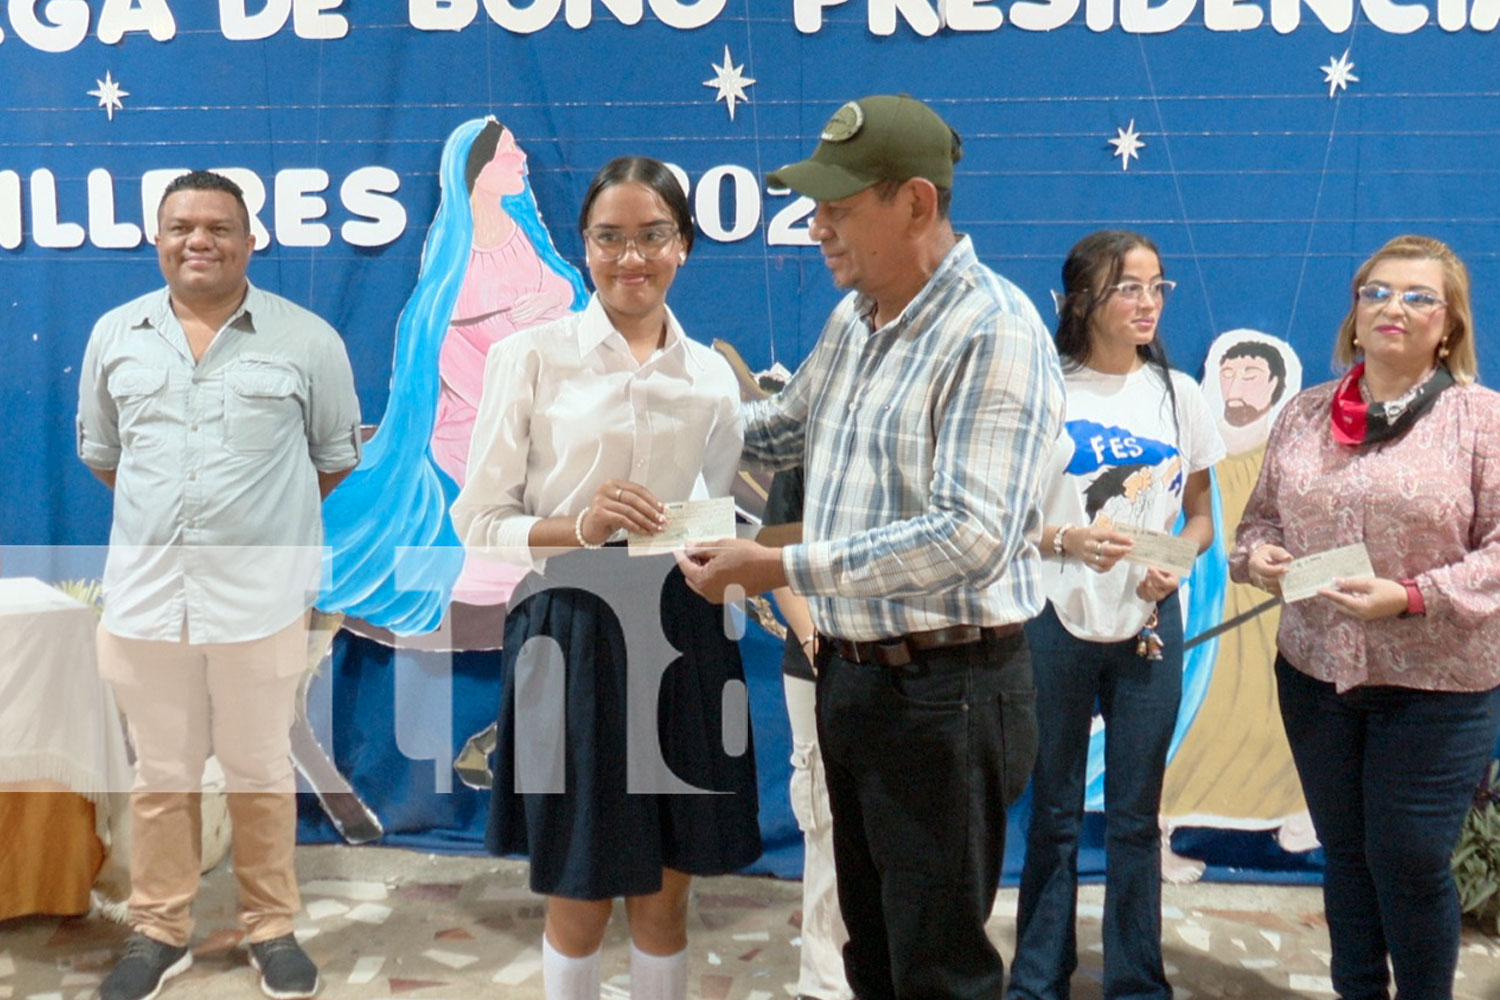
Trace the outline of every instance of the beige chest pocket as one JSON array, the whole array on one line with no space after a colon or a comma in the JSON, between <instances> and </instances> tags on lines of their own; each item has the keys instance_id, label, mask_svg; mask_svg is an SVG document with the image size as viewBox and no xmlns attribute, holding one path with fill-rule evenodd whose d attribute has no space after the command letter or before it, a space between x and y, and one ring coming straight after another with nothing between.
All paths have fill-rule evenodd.
<instances>
[{"instance_id":1,"label":"beige chest pocket","mask_svg":"<svg viewBox=\"0 0 1500 1000\"><path fill-rule=\"evenodd\" d=\"M228 450L240 454L270 453L302 430L302 413L298 391L299 379L292 369L271 365L251 365L232 369L225 374L224 440Z\"/></svg>"}]
</instances>

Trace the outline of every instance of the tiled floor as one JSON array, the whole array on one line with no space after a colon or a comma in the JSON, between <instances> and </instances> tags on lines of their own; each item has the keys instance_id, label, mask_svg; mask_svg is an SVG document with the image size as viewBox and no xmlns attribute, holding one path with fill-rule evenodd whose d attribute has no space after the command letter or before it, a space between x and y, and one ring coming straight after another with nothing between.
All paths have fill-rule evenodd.
<instances>
[{"instance_id":1,"label":"tiled floor","mask_svg":"<svg viewBox=\"0 0 1500 1000\"><path fill-rule=\"evenodd\" d=\"M304 847L298 857L305 907L299 930L308 951L321 966L327 1000L392 996L542 1000L538 954L543 904L525 888L525 865L488 858L443 857L379 848ZM1199 884L1164 887L1164 944L1169 973L1179 1000L1208 997L1330 997L1327 940L1316 888ZM699 881L690 917L691 995L706 1000L782 1000L792 994L796 975L800 884L767 879L722 878ZM113 963L126 930L104 921L30 918L0 924L0 1000L86 1000ZM194 968L164 989L163 999L212 1000L260 997L233 921L233 880L223 865L208 876L199 903ZM1456 1000L1500 999L1500 943L1467 930L1461 954ZM1080 969L1074 981L1074 1000L1099 998L1101 888L1080 891ZM628 948L619 911L604 954L605 999L628 997ZM1003 889L989 928L1006 958L1013 949L1015 891Z\"/></svg>"}]
</instances>

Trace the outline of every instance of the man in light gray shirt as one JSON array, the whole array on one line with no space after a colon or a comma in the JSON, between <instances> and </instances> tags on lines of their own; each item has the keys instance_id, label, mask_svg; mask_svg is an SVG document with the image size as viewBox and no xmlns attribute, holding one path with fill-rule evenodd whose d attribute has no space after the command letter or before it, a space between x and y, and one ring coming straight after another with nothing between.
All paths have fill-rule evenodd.
<instances>
[{"instance_id":1,"label":"man in light gray shirt","mask_svg":"<svg viewBox=\"0 0 1500 1000\"><path fill-rule=\"evenodd\" d=\"M288 735L306 655L307 611L318 588L322 538L321 501L359 460L360 416L347 355L339 335L316 315L248 283L247 269L254 242L241 190L222 175L197 170L170 183L159 207L158 257L167 286L104 314L90 336L81 375L78 421L79 456L115 493L98 661L130 723L139 768L132 798L130 937L124 956L101 987L102 1000L144 1000L191 964L192 904L199 880L201 778L206 757L216 753L227 779L241 920L264 993L275 998L311 997L319 987L318 971L293 938L293 918L301 906L293 866L295 799Z\"/></svg>"}]
</instances>

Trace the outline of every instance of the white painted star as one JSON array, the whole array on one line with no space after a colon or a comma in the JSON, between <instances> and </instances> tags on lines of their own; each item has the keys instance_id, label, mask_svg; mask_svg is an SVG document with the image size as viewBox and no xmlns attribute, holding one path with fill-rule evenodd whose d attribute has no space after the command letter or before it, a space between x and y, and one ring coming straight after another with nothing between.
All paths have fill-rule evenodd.
<instances>
[{"instance_id":1,"label":"white painted star","mask_svg":"<svg viewBox=\"0 0 1500 1000\"><path fill-rule=\"evenodd\" d=\"M1349 82L1359 82L1359 77L1353 74L1354 64L1348 60L1349 50L1348 49L1339 57L1330 57L1330 62L1325 66L1320 67L1325 77L1325 82L1329 84L1329 97L1333 97L1337 91L1347 89Z\"/></svg>"},{"instance_id":2,"label":"white painted star","mask_svg":"<svg viewBox=\"0 0 1500 1000\"><path fill-rule=\"evenodd\" d=\"M91 96L98 97L98 105L107 111L108 119L112 121L114 111L123 109L123 98L129 96L129 92L122 89L118 81L114 81L108 69L104 80L95 80L98 85L97 89L86 92Z\"/></svg>"},{"instance_id":3,"label":"white painted star","mask_svg":"<svg viewBox=\"0 0 1500 1000\"><path fill-rule=\"evenodd\" d=\"M1120 157L1122 161L1122 170L1128 170L1130 158L1140 159L1138 150L1142 149L1146 145L1142 139L1140 133L1136 132L1134 120L1132 118L1127 127L1122 129L1117 127L1117 136L1107 141L1115 147L1115 152L1111 155Z\"/></svg>"},{"instance_id":4,"label":"white painted star","mask_svg":"<svg viewBox=\"0 0 1500 1000\"><path fill-rule=\"evenodd\" d=\"M726 101L729 117L733 122L737 101L749 101L746 91L747 87L754 84L757 80L743 76L744 65L734 66L727 44L724 49L724 61L722 65L710 63L716 71L715 78L702 82L704 86L715 88L717 92L715 101Z\"/></svg>"}]
</instances>

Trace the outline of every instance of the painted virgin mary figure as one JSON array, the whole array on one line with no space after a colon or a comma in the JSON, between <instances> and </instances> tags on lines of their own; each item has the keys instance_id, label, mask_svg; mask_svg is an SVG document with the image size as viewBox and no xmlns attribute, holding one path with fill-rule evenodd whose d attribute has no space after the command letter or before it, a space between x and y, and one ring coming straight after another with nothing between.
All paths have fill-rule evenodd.
<instances>
[{"instance_id":1,"label":"painted virgin mary figure","mask_svg":"<svg viewBox=\"0 0 1500 1000\"><path fill-rule=\"evenodd\" d=\"M354 473L324 503L327 543L333 551L331 580L317 603L322 610L345 613L378 631L406 635L433 631L443 622L451 604L503 607L520 576L500 562L467 564L447 511L466 479L466 460L488 347L515 332L582 308L588 299L580 274L559 255L542 221L527 175L526 156L509 130L492 118L466 121L446 140L440 166L441 198L425 242L417 283L398 320L390 395L386 409ZM499 635L498 628L459 629L470 636ZM460 634L450 638L458 649L473 645Z\"/></svg>"}]
</instances>

